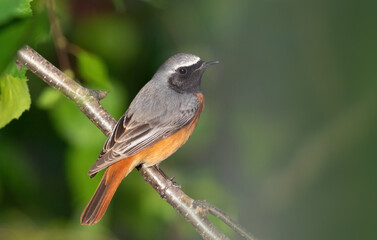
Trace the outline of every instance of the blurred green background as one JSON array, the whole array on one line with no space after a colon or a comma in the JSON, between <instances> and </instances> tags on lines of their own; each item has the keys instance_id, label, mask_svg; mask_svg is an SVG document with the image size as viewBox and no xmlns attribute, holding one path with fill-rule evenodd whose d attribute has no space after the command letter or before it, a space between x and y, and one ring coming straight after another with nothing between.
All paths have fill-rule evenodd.
<instances>
[{"instance_id":1,"label":"blurred green background","mask_svg":"<svg viewBox=\"0 0 377 240\"><path fill-rule=\"evenodd\" d=\"M202 89L206 98L206 105L196 130L186 145L160 166L170 176L174 176L187 194L197 199L206 199L232 216L260 240L310 239L375 239L377 232L377 28L377 1L310 0L306 1L283 0L189 1L139 0L56 1L55 15L69 44L67 50L72 75L85 86L109 91L108 97L101 102L117 120L141 87L151 78L158 67L170 56L178 52L191 52L206 60L220 60L220 64L208 70L204 75ZM100 176L90 180L86 172L96 159L106 138L72 103L47 87L40 79L28 72L31 107L18 120L14 120L0 130L0 239L200 239L197 233L134 171L121 184L103 220L92 227L79 225L80 214L96 189ZM0 0L0 66L1 72L23 44L28 44L55 65L66 69L59 61L50 28L46 1L31 1L32 14L8 7L17 3L28 9L27 0ZM220 228L233 239L240 238L220 223Z\"/></svg>"}]
</instances>

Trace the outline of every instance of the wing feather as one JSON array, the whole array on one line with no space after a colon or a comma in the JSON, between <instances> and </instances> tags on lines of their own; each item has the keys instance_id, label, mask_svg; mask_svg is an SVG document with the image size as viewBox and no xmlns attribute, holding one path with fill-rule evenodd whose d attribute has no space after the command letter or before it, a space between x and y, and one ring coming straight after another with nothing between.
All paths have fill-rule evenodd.
<instances>
[{"instance_id":1,"label":"wing feather","mask_svg":"<svg viewBox=\"0 0 377 240\"><path fill-rule=\"evenodd\" d=\"M89 173L92 177L98 172L120 160L132 156L149 147L161 140L170 136L192 121L198 108L200 103L196 97L193 104L192 102L184 108L180 109L179 113L167 119L162 119L161 115L151 118L146 122L141 121L128 111L121 117L109 138L108 138L96 163L90 168Z\"/></svg>"}]
</instances>

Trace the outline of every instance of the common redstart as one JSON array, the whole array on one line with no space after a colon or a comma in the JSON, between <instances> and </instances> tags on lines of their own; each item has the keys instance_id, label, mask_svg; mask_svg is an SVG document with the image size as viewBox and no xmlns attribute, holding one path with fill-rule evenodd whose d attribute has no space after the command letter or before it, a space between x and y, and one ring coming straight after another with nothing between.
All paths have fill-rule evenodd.
<instances>
[{"instance_id":1,"label":"common redstart","mask_svg":"<svg viewBox=\"0 0 377 240\"><path fill-rule=\"evenodd\" d=\"M102 170L107 168L97 189L81 216L81 225L91 225L98 222L103 216L116 190L123 179L139 164L150 166L156 165L167 158L180 148L188 139L195 128L204 105L204 98L200 88L202 75L207 67L218 62L216 61L204 62L197 56L191 54L179 53L169 58L157 71L153 77L140 91L133 100L128 109L117 123L113 131L107 140L96 162L89 170L89 175L92 177Z\"/></svg>"}]
</instances>

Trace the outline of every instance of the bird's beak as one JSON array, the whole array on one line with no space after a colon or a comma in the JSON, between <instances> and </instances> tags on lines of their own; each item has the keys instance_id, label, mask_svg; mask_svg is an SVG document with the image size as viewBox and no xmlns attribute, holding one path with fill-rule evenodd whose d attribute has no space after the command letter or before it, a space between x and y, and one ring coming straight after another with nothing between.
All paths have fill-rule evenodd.
<instances>
[{"instance_id":1,"label":"bird's beak","mask_svg":"<svg viewBox=\"0 0 377 240\"><path fill-rule=\"evenodd\" d=\"M218 62L220 61L209 61L207 62L203 62L202 66L200 67L204 69L205 69L210 66L216 64L220 63Z\"/></svg>"}]
</instances>

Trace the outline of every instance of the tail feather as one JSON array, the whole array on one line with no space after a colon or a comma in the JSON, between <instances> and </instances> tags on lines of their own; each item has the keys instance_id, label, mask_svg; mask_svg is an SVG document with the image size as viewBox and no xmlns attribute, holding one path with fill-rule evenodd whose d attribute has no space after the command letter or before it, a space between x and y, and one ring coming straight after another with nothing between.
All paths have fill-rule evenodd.
<instances>
[{"instance_id":1,"label":"tail feather","mask_svg":"<svg viewBox=\"0 0 377 240\"><path fill-rule=\"evenodd\" d=\"M128 158L129 159L124 159L112 165L106 170L96 191L88 204L84 210L81 216L81 225L92 225L98 222L102 218L106 211L110 203L113 196L124 177L128 175L131 170L137 165L132 159Z\"/></svg>"}]
</instances>

